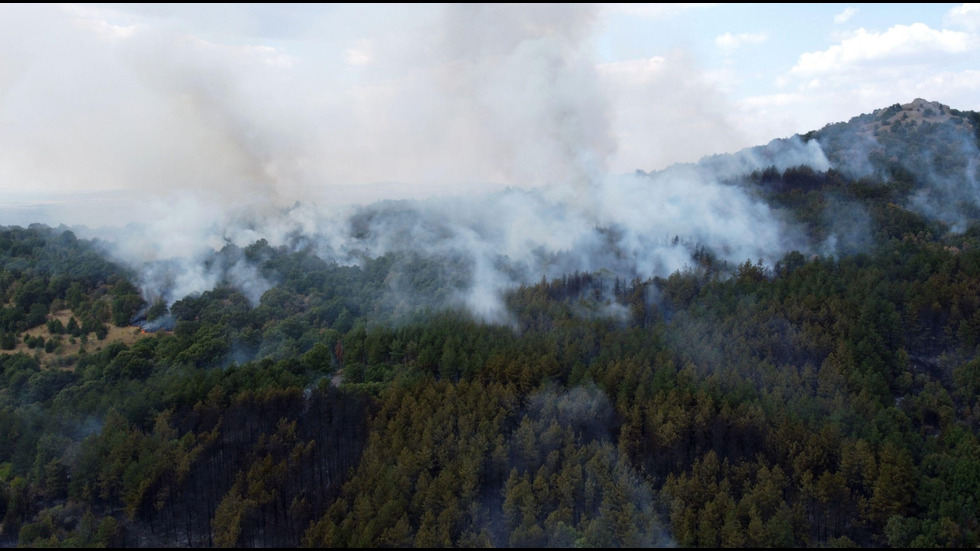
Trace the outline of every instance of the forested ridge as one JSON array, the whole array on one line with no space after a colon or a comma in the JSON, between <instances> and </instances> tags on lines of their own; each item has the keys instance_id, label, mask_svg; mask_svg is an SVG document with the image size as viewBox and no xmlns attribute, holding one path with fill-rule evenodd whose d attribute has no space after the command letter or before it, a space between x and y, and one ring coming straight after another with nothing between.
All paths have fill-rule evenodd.
<instances>
[{"instance_id":1,"label":"forested ridge","mask_svg":"<svg viewBox=\"0 0 980 551\"><path fill-rule=\"evenodd\" d=\"M139 275L111 260L102 242L79 239L67 227L0 227L0 545L61 546L977 546L980 523L980 226L976 189L980 115L926 102L888 108L801 136L820 143L831 168L770 167L735 176L727 185L742 186L783 216L813 245L767 264L758 258L726 263L710 243L692 243L689 266L665 276L624 278L610 271L578 272L512 288L504 296L510 323L480 322L464 310L431 307L464 287L469 266L429 254L392 252L351 266L320 258L312 246L228 245L211 259L245 258L273 285L255 305L230 281L171 304L141 295ZM392 280L412 292L391 299Z\"/></svg>"}]
</instances>

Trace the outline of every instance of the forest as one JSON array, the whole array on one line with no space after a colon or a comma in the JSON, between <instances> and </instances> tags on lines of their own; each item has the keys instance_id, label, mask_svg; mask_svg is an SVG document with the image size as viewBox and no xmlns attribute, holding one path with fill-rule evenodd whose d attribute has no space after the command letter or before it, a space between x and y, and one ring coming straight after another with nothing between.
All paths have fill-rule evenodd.
<instances>
[{"instance_id":1,"label":"forest","mask_svg":"<svg viewBox=\"0 0 980 551\"><path fill-rule=\"evenodd\" d=\"M227 245L209 261L244 258L274 285L254 305L231 281L169 303L141 293L139 274L114 260L100 241L80 238L69 227L0 227L0 546L52 547L122 546L326 547L615 546L755 547L823 546L972 547L980 543L980 197L980 113L910 103L884 109L798 137L819 142L831 168L771 166L732 177L726 185L742 187L798 226L812 244L834 242L834 249L792 250L770 264L754 258L729 263L708 243L689 243L692 262L669 275L625 278L609 271L577 272L513 287L503 297L513 323L487 323L461 308L432 308L466 284L467 263L423 252L391 252L353 265L322 259L313 246ZM413 292L397 304L386 293L395 278Z\"/></svg>"}]
</instances>

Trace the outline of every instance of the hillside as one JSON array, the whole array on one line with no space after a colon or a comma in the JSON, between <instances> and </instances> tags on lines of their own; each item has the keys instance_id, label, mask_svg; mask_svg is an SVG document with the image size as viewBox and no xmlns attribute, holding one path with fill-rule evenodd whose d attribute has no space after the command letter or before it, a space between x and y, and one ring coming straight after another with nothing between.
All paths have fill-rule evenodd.
<instances>
[{"instance_id":1,"label":"hillside","mask_svg":"<svg viewBox=\"0 0 980 551\"><path fill-rule=\"evenodd\" d=\"M977 118L972 112L963 112L939 103L918 98L909 103L893 105L887 108L879 109L871 113L852 118L846 124L851 132L864 137L870 135L881 139L889 134L900 134L903 128L913 128L920 125L939 124L948 124L968 133L977 132ZM831 125L814 136L819 138L828 133L835 125Z\"/></svg>"},{"instance_id":2,"label":"hillside","mask_svg":"<svg viewBox=\"0 0 980 551\"><path fill-rule=\"evenodd\" d=\"M757 148L655 173L612 179L580 192L602 200L553 202L548 190L511 190L465 202L388 202L363 207L327 230L285 232L282 241L227 242L194 265L178 258L129 266L108 242L79 239L69 229L0 227L0 544L32 546L723 546L977 546L980 523L980 198L976 191L980 115L917 99ZM187 272L211 284L205 291L176 296ZM498 218L520 226L507 234ZM305 215L300 204L283 217Z\"/></svg>"}]
</instances>

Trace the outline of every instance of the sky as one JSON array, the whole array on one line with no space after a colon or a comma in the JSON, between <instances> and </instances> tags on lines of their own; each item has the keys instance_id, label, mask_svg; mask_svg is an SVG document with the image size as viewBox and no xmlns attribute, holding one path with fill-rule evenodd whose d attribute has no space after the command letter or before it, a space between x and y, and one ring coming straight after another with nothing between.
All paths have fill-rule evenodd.
<instances>
[{"instance_id":1,"label":"sky","mask_svg":"<svg viewBox=\"0 0 980 551\"><path fill-rule=\"evenodd\" d=\"M325 204L444 194L461 195L506 187L571 186L609 174L649 171L769 142L919 97L964 110L980 110L980 4L864 4L344 5L262 5L61 4L0 6L0 225L32 222L103 223L153 216L132 206L143 200L206 194L226 204L289 205L306 199Z\"/></svg>"}]
</instances>

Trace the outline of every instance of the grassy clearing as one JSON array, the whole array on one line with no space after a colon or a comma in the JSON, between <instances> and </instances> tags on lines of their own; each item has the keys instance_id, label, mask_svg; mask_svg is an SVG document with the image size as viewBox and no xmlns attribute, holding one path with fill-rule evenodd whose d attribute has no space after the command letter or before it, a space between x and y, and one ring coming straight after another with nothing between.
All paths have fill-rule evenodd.
<instances>
[{"instance_id":1,"label":"grassy clearing","mask_svg":"<svg viewBox=\"0 0 980 551\"><path fill-rule=\"evenodd\" d=\"M96 338L94 333L88 334L85 339L68 335L52 335L45 324L28 330L18 335L18 341L14 350L0 352L6 354L24 353L29 355L36 356L43 367L58 368L70 370L74 369L79 354L83 348L89 353L97 352L110 343L120 342L128 346L152 334L144 333L139 327L133 326L119 327L109 324L109 330L105 339L100 340ZM47 341L53 338L58 344L53 352L45 352L42 346L30 350L25 342L26 338L42 336ZM70 309L65 309L47 316L48 321L58 319L66 327L69 320L74 314Z\"/></svg>"}]
</instances>

